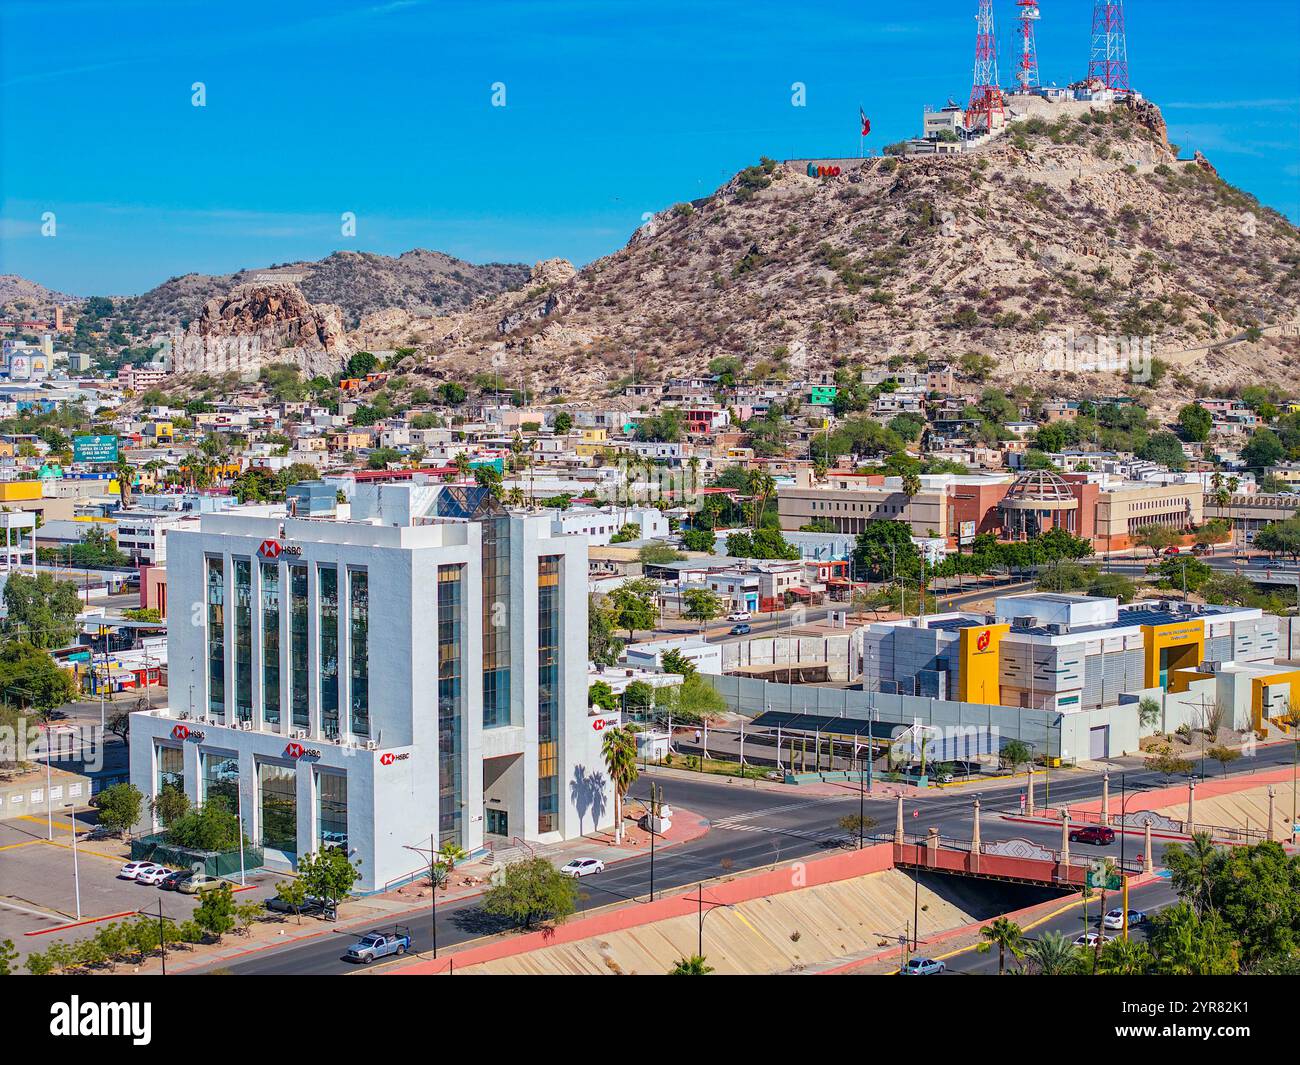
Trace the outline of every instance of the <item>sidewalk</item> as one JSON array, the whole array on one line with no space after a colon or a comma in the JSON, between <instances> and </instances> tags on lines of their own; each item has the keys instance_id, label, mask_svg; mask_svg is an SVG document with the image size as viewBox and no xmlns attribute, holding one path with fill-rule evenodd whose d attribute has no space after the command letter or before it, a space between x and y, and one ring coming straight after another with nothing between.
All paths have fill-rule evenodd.
<instances>
[{"instance_id":1,"label":"sidewalk","mask_svg":"<svg viewBox=\"0 0 1300 1065\"><path fill-rule=\"evenodd\" d=\"M169 953L168 974L192 972L231 962L257 952L345 932L356 932L424 912L432 891L425 880L387 893L350 900L340 906L340 919L334 923L306 917L300 925L293 916L260 922L250 928L248 936L230 934L218 945L187 953L183 960L176 959L175 952ZM536 848L536 854L559 866L576 856L598 856L608 865L649 852L649 834L627 821L622 845L615 845L613 831L597 833L574 840ZM438 907L483 894L491 886L488 863L479 861L457 866L448 890L438 894ZM656 849L676 847L702 837L709 831L709 821L683 808L673 808L672 829L656 838ZM144 964L131 969L132 973L155 973L161 970L160 958L151 958Z\"/></svg>"}]
</instances>

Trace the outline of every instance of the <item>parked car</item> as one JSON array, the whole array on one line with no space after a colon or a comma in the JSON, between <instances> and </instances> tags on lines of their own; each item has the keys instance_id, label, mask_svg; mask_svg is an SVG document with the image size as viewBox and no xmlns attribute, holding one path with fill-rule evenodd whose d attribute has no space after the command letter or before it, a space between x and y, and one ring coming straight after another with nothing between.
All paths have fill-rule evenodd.
<instances>
[{"instance_id":1,"label":"parked car","mask_svg":"<svg viewBox=\"0 0 1300 1065\"><path fill-rule=\"evenodd\" d=\"M156 863L148 861L134 861L126 864L122 867L117 875L117 878L127 880L136 880L141 873L153 869L159 869L164 868Z\"/></svg>"},{"instance_id":2,"label":"parked car","mask_svg":"<svg viewBox=\"0 0 1300 1065\"><path fill-rule=\"evenodd\" d=\"M140 871L135 878L137 883L153 886L160 886L164 880L172 874L174 870L160 865Z\"/></svg>"},{"instance_id":3,"label":"parked car","mask_svg":"<svg viewBox=\"0 0 1300 1065\"><path fill-rule=\"evenodd\" d=\"M901 969L899 975L935 975L944 973L946 968L944 961L918 957L912 957Z\"/></svg>"},{"instance_id":4,"label":"parked car","mask_svg":"<svg viewBox=\"0 0 1300 1065\"><path fill-rule=\"evenodd\" d=\"M1115 937L1106 935L1098 932L1087 932L1077 937L1074 941L1074 946L1081 948L1095 948L1099 942L1104 945L1106 943L1112 941Z\"/></svg>"},{"instance_id":5,"label":"parked car","mask_svg":"<svg viewBox=\"0 0 1300 1065\"><path fill-rule=\"evenodd\" d=\"M726 619L732 622L746 622L751 620L751 614L747 611L736 611L727 614Z\"/></svg>"},{"instance_id":6,"label":"parked car","mask_svg":"<svg viewBox=\"0 0 1300 1065\"><path fill-rule=\"evenodd\" d=\"M603 861L591 858L579 858L570 861L560 868L560 872L574 878L580 878L587 875L597 874L603 871L605 867Z\"/></svg>"},{"instance_id":7,"label":"parked car","mask_svg":"<svg viewBox=\"0 0 1300 1065\"><path fill-rule=\"evenodd\" d=\"M730 631L730 635L736 635L741 636L750 634L752 630L750 624L741 622L743 623L733 625Z\"/></svg>"},{"instance_id":8,"label":"parked car","mask_svg":"<svg viewBox=\"0 0 1300 1065\"><path fill-rule=\"evenodd\" d=\"M1104 915L1103 926L1108 929L1122 929L1124 925L1124 911L1121 907L1109 911ZM1143 924L1147 921L1147 915L1144 911L1136 910L1128 910L1128 926L1132 927Z\"/></svg>"},{"instance_id":9,"label":"parked car","mask_svg":"<svg viewBox=\"0 0 1300 1065\"><path fill-rule=\"evenodd\" d=\"M183 894L196 894L201 891L215 887L225 882L222 878L210 876L202 872L194 872L190 877L180 882L177 889Z\"/></svg>"},{"instance_id":10,"label":"parked car","mask_svg":"<svg viewBox=\"0 0 1300 1065\"><path fill-rule=\"evenodd\" d=\"M371 932L361 937L347 952L345 956L347 960L369 964L378 958L393 955L400 956L405 954L411 945L411 937L406 926L398 926L391 932Z\"/></svg>"},{"instance_id":11,"label":"parked car","mask_svg":"<svg viewBox=\"0 0 1300 1065\"><path fill-rule=\"evenodd\" d=\"M1099 826L1090 826L1073 830L1068 834L1069 841L1098 845L1108 845L1114 842L1116 838L1115 831L1109 827Z\"/></svg>"},{"instance_id":12,"label":"parked car","mask_svg":"<svg viewBox=\"0 0 1300 1065\"><path fill-rule=\"evenodd\" d=\"M308 895L296 912L301 916L320 916L333 917L332 908L319 898ZM274 895L265 899L264 904L267 909L272 912L293 915L295 911L293 907L282 899Z\"/></svg>"},{"instance_id":13,"label":"parked car","mask_svg":"<svg viewBox=\"0 0 1300 1065\"><path fill-rule=\"evenodd\" d=\"M181 884L195 875L193 870L187 869L172 872L158 883L158 887L163 890L179 890Z\"/></svg>"}]
</instances>

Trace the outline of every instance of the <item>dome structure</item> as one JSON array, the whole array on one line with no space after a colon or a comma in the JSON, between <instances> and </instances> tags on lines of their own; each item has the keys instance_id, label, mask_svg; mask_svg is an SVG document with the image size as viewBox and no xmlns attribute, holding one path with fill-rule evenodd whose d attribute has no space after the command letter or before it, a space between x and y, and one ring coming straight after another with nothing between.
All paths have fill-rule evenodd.
<instances>
[{"instance_id":1,"label":"dome structure","mask_svg":"<svg viewBox=\"0 0 1300 1065\"><path fill-rule=\"evenodd\" d=\"M1023 474L1012 484L1003 500L999 503L1004 537L1013 540L1027 539L1041 535L1053 528L1060 528L1072 534L1077 534L1079 502L1073 485L1055 472L1047 470L1032 470Z\"/></svg>"}]
</instances>

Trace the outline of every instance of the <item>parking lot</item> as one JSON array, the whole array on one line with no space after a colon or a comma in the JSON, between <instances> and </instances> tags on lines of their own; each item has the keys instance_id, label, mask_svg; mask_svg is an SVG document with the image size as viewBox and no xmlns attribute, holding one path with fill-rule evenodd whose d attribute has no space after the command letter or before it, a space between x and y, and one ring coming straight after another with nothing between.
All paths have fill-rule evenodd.
<instances>
[{"instance_id":1,"label":"parking lot","mask_svg":"<svg viewBox=\"0 0 1300 1065\"><path fill-rule=\"evenodd\" d=\"M95 933L98 923L40 935L28 934L76 922L78 881L83 921L147 909L156 914L161 900L163 916L179 921L190 917L198 898L115 878L126 859L126 842L106 840L86 841L93 814L84 814L79 826L76 878L68 816L55 817L55 840L48 841L46 818L38 816L0 822L0 940L10 939L21 956L40 951L52 940L72 941ZM249 891L240 893L241 902L273 895L279 877L268 872L248 875Z\"/></svg>"}]
</instances>

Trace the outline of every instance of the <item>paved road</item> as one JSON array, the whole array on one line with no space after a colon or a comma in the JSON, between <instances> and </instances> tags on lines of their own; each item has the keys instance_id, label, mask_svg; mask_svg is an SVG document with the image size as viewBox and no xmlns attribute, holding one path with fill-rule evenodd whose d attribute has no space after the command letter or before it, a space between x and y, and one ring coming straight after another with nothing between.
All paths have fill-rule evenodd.
<instances>
[{"instance_id":1,"label":"paved road","mask_svg":"<svg viewBox=\"0 0 1300 1065\"><path fill-rule=\"evenodd\" d=\"M632 798L646 798L651 780L664 786L667 802L709 818L712 830L697 841L657 851L654 864L655 891L691 885L699 881L823 853L847 842L838 819L859 810L858 790L848 787L841 796L817 796L768 791L739 781L724 783L714 778L692 779L679 774L652 771L632 788ZM355 970L340 957L354 936L349 932L261 953L218 967L236 974L338 974ZM942 835L969 840L974 790L952 789L907 804L908 832L937 827ZM648 900L650 884L649 853L611 865L607 872L583 881L583 910L611 903ZM1018 837L1059 847L1060 829L1000 820L998 812L1018 812L1018 787L986 788L982 794L982 836L987 842ZM438 907L438 941L442 948L506 930L483 913L477 899L471 898ZM1050 793L1051 802L1099 797L1102 779L1095 773L1061 771L1053 773L1049 789L1040 779L1035 788L1040 801ZM400 919L412 928L414 951L429 951L432 941L427 907ZM877 820L879 832L893 830L895 801L873 798L861 803L867 814ZM1290 746L1261 749L1254 767L1291 763ZM1163 783L1158 776L1139 768L1127 773L1128 787L1134 791ZM1075 844L1072 853L1119 856L1120 846L1094 848ZM1141 854L1142 838L1130 834L1124 848L1128 858ZM1117 776L1112 774L1112 805L1117 813L1120 800ZM1217 763L1209 763L1206 776L1219 776Z\"/></svg>"}]
</instances>

